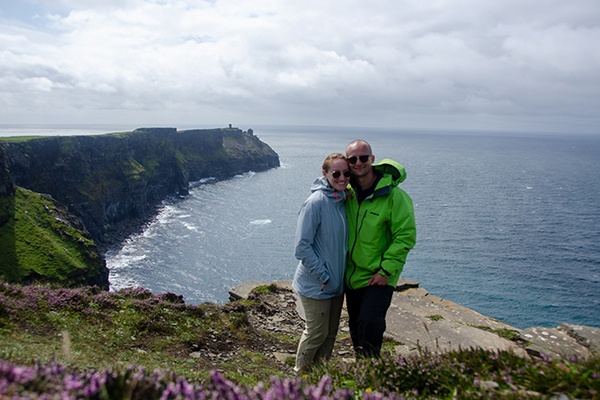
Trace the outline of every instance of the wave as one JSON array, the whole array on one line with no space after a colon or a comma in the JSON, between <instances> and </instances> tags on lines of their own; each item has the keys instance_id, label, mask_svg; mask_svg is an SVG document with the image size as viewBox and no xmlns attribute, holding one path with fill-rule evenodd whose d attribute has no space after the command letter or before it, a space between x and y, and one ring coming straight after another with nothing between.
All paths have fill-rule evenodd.
<instances>
[{"instance_id":1,"label":"wave","mask_svg":"<svg viewBox=\"0 0 600 400\"><path fill-rule=\"evenodd\" d=\"M250 178L256 175L256 172L252 171L247 171L249 172L245 172L242 174L235 175L235 178Z\"/></svg>"},{"instance_id":2,"label":"wave","mask_svg":"<svg viewBox=\"0 0 600 400\"><path fill-rule=\"evenodd\" d=\"M198 186L200 186L204 184L213 183L217 181L217 178L213 177L206 177L208 178L203 178L197 181L189 182L189 188L194 188Z\"/></svg>"},{"instance_id":3,"label":"wave","mask_svg":"<svg viewBox=\"0 0 600 400\"><path fill-rule=\"evenodd\" d=\"M266 225L271 223L273 222L269 219L264 219L260 220L254 220L250 222L250 225Z\"/></svg>"}]
</instances>

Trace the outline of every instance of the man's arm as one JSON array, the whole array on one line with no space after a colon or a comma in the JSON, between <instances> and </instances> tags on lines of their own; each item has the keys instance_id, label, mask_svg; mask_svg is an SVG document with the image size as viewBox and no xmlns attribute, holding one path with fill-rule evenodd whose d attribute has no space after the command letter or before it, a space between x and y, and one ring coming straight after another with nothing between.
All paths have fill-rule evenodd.
<instances>
[{"instance_id":1,"label":"man's arm","mask_svg":"<svg viewBox=\"0 0 600 400\"><path fill-rule=\"evenodd\" d=\"M404 266L409 252L414 246L416 242L416 227L413 203L409 195L399 188L397 192L392 194L390 228L392 240L390 245L384 254L381 265L382 270L378 273L384 277L388 277L400 274ZM373 277L379 283L382 279Z\"/></svg>"}]
</instances>

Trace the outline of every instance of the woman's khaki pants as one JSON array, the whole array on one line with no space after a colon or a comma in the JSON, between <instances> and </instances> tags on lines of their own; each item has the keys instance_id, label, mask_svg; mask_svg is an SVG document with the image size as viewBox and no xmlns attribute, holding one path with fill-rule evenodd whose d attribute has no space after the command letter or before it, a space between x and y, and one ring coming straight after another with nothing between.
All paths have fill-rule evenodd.
<instances>
[{"instance_id":1,"label":"woman's khaki pants","mask_svg":"<svg viewBox=\"0 0 600 400\"><path fill-rule=\"evenodd\" d=\"M295 369L298 372L306 372L310 370L314 364L320 361L326 362L330 359L333 349L338 330L344 296L342 295L333 298L322 300L317 300L299 295L304 310L305 320L305 328L301 336L297 351Z\"/></svg>"}]
</instances>

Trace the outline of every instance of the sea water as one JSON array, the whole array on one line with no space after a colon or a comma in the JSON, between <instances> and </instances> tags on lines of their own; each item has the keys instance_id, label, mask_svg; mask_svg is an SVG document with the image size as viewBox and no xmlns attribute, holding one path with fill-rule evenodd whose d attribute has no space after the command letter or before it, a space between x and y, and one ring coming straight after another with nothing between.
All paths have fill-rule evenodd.
<instances>
[{"instance_id":1,"label":"sea water","mask_svg":"<svg viewBox=\"0 0 600 400\"><path fill-rule=\"evenodd\" d=\"M227 302L229 289L243 281L291 279L297 264L293 254L293 242L298 208L309 194L310 183L321 174L321 162L330 152L342 152L350 141L359 138L370 141L376 158L390 157L403 164L408 172L408 179L400 186L413 197L418 231L417 245L409 255L403 276L417 281L429 292L520 328L531 326L556 326L562 322L600 327L600 137L592 136L457 132L418 132L343 128L253 127L255 134L280 154L281 167L263 172L251 172L221 181L197 182L185 199L166 201L158 215L141 234L133 236L119 249L107 254L112 290L130 286L144 286L156 292L171 292L183 295L187 303Z\"/></svg>"},{"instance_id":2,"label":"sea water","mask_svg":"<svg viewBox=\"0 0 600 400\"><path fill-rule=\"evenodd\" d=\"M106 254L112 291L129 286L143 286L157 293L170 292L182 295L187 303L227 302L229 289L243 281L291 279L297 264L293 254L293 242L298 208L309 194L310 183L321 174L321 162L330 152L342 152L350 141L360 138L370 142L376 159L391 157L406 167L408 176L401 187L413 197L418 231L417 244L408 257L402 276L418 281L429 292L520 328L570 323L600 327L600 136L517 133L437 132L347 128L259 127L249 126L260 139L271 146L280 155L281 167L262 172L250 172L225 180L206 179L193 183L189 197L165 201L158 214L142 233L132 236L119 248Z\"/></svg>"}]
</instances>

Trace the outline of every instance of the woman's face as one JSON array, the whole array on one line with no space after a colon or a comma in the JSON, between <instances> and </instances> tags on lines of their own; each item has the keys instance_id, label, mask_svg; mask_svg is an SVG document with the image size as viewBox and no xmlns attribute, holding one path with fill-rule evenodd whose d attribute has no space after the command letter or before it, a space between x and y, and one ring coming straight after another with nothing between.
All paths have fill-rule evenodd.
<instances>
[{"instance_id":1,"label":"woman's face","mask_svg":"<svg viewBox=\"0 0 600 400\"><path fill-rule=\"evenodd\" d=\"M333 188L339 191L345 190L350 178L350 172L348 164L344 159L333 159L329 166L329 170L324 172L325 176Z\"/></svg>"}]
</instances>

